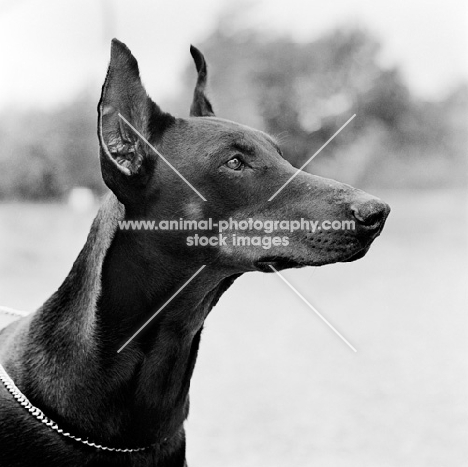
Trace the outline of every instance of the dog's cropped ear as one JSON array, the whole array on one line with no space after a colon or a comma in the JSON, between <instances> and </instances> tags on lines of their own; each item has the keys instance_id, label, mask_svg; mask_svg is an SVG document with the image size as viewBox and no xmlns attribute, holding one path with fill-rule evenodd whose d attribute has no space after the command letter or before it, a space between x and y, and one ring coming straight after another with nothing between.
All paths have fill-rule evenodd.
<instances>
[{"instance_id":1,"label":"dog's cropped ear","mask_svg":"<svg viewBox=\"0 0 468 467\"><path fill-rule=\"evenodd\" d=\"M191 44L190 51L195 63L198 75L192 103L190 110L190 116L213 116L215 115L213 110L211 104L205 94L205 90L207 81L207 67L205 59L202 53L195 47Z\"/></svg>"},{"instance_id":2,"label":"dog's cropped ear","mask_svg":"<svg viewBox=\"0 0 468 467\"><path fill-rule=\"evenodd\" d=\"M137 198L154 172L157 156L145 142L143 138L155 144L167 128L175 122L174 117L162 111L148 96L141 82L137 61L126 46L114 38L111 47L111 57L98 108L98 134L100 146L101 169L104 181L122 203L126 204Z\"/></svg>"}]
</instances>

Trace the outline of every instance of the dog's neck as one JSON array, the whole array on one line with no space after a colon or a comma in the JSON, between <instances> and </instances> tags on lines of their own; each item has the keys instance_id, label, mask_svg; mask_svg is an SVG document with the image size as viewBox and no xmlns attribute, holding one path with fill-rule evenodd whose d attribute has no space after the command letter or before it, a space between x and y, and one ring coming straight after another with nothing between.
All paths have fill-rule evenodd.
<instances>
[{"instance_id":1,"label":"dog's neck","mask_svg":"<svg viewBox=\"0 0 468 467\"><path fill-rule=\"evenodd\" d=\"M204 320L221 295L232 283L237 276L224 276L208 267L195 277L133 341L118 354L117 351L139 327L161 307L201 266L164 256L164 252L149 251L137 233L118 231L117 224L124 216L124 208L112 196L99 211L86 244L65 281L59 289L36 314L30 326L29 337L32 341L25 359L28 368L23 383L29 398L65 428L104 443L139 446L161 441L179 435L188 411L188 393Z\"/></svg>"}]
</instances>

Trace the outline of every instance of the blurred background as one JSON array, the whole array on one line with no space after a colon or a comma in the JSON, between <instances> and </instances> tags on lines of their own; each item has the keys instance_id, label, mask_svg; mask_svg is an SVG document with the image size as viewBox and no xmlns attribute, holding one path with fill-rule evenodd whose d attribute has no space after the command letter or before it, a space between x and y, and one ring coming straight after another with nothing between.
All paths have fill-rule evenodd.
<instances>
[{"instance_id":1,"label":"blurred background","mask_svg":"<svg viewBox=\"0 0 468 467\"><path fill-rule=\"evenodd\" d=\"M96 132L96 108L107 67L111 37L117 37L128 45L139 61L142 78L149 93L164 109L180 116L187 116L196 74L188 51L191 42L202 50L209 64L209 93L217 115L266 130L277 137L289 162L300 167L354 112L358 116L305 170L358 186L384 199L393 207L385 230L366 257L358 262L283 273L359 350L355 355L274 275L246 274L228 291L208 319L192 388L192 407L188 425L188 465L196 467L294 467L298 466L363 467L459 467L466 465L468 422L468 343L467 292L468 4L463 0L447 0L443 2L407 1L334 0L328 2L259 0L233 2L209 0L163 2L138 0L0 0L1 85L0 90L0 304L33 311L59 286L83 244L105 187L101 181ZM0 327L12 319L0 315Z\"/></svg>"}]
</instances>

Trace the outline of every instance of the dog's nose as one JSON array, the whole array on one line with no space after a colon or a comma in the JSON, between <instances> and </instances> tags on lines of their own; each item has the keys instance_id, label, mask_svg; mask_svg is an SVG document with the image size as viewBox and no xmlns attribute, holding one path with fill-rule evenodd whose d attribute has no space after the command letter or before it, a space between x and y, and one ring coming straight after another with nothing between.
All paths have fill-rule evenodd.
<instances>
[{"instance_id":1,"label":"dog's nose","mask_svg":"<svg viewBox=\"0 0 468 467\"><path fill-rule=\"evenodd\" d=\"M351 210L356 220L363 226L373 229L381 228L383 225L390 211L390 207L385 203L376 198L373 198L360 203L355 203L351 205Z\"/></svg>"}]
</instances>

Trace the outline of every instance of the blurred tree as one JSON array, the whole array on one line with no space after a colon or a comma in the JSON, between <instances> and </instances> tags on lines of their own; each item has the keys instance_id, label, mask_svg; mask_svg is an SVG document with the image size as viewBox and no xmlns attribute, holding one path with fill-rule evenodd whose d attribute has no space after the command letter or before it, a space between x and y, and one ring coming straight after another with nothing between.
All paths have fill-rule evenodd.
<instances>
[{"instance_id":1,"label":"blurred tree","mask_svg":"<svg viewBox=\"0 0 468 467\"><path fill-rule=\"evenodd\" d=\"M97 113L96 108L97 97L91 97L89 92L84 92L66 105L56 110L45 112L31 110L20 112L5 112L0 118L0 144L3 150L0 154L0 198L49 199L60 198L76 185L88 187L99 193L103 192L104 187L100 174L96 128Z\"/></svg>"},{"instance_id":2,"label":"blurred tree","mask_svg":"<svg viewBox=\"0 0 468 467\"><path fill-rule=\"evenodd\" d=\"M466 161L468 106L468 86L462 85L439 102L424 102L414 97L404 83L397 68L383 68L379 62L379 42L364 29L344 27L331 32L312 42L299 44L286 37L278 37L243 28L243 11L232 7L220 20L218 27L199 46L208 59L211 97L217 115L268 131L279 139L286 157L294 166L301 166L353 113L358 115L350 124L305 170L363 187L425 187L466 185ZM61 197L75 186L86 186L101 194L105 189L100 173L96 132L96 104L99 98L99 86L94 86L62 107L52 111L4 111L0 118L0 198L48 199ZM194 65L189 62L184 77L184 88L178 100L169 104L169 109L180 116L188 113L195 81Z\"/></svg>"},{"instance_id":3,"label":"blurred tree","mask_svg":"<svg viewBox=\"0 0 468 467\"><path fill-rule=\"evenodd\" d=\"M51 151L55 160L60 160L64 178L67 189L76 186L88 187L99 193L103 191L104 187L101 176L98 153L97 126L97 107L98 97L93 95L89 92L84 92L71 103L51 115L51 122L48 137Z\"/></svg>"},{"instance_id":4,"label":"blurred tree","mask_svg":"<svg viewBox=\"0 0 468 467\"><path fill-rule=\"evenodd\" d=\"M381 185L390 187L458 184L467 182L453 164L464 165L466 161L465 152L454 145L454 126L445 117L447 109L442 110L438 104L418 101L404 83L397 68L385 69L379 63L380 44L372 35L360 28L339 28L310 43L297 43L288 38L270 36L237 27L243 22L229 11L237 28L228 26L231 17L223 16L218 27L199 47L206 54L210 69L210 87L213 104L218 115L263 129L279 138L286 158L295 166L301 166L354 112L358 116L324 151L306 170L362 186ZM185 76L185 89L181 97L185 106L193 89L194 77L193 64L188 64ZM455 132L466 134L466 127L459 126Z\"/></svg>"}]
</instances>

